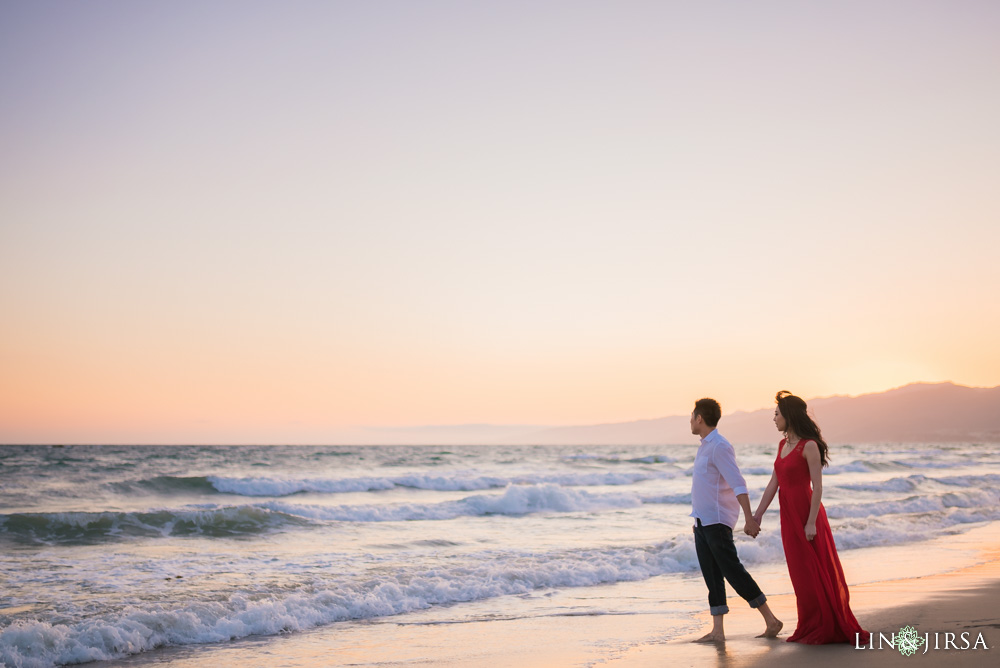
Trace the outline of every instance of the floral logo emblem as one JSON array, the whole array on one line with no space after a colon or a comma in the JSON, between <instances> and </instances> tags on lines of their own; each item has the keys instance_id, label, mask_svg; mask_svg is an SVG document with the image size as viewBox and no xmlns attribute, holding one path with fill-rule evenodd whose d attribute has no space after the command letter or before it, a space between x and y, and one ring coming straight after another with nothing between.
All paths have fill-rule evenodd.
<instances>
[{"instance_id":1,"label":"floral logo emblem","mask_svg":"<svg viewBox=\"0 0 1000 668\"><path fill-rule=\"evenodd\" d=\"M896 645L899 652L905 656L910 656L914 654L925 641L925 639L917 634L916 629L909 625L900 629L896 637Z\"/></svg>"}]
</instances>

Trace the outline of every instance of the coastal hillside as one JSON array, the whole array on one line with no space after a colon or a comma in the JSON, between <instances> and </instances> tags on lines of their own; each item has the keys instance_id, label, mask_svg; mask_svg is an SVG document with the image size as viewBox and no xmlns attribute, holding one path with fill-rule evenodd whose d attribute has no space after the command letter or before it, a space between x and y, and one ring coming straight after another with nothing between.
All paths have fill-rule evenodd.
<instances>
[{"instance_id":1,"label":"coastal hillside","mask_svg":"<svg viewBox=\"0 0 1000 668\"><path fill-rule=\"evenodd\" d=\"M976 388L947 383L917 383L884 392L851 397L842 396L808 399L809 407L830 443L923 442L928 443L966 442L1000 443L1000 387ZM652 445L692 443L696 439L690 434L688 414L617 423L561 427L472 425L434 426L394 429L371 429L353 436L352 443L459 445L463 444L612 445ZM726 414L720 423L720 430L734 443L772 443L779 438L772 421L773 406L755 411Z\"/></svg>"},{"instance_id":2,"label":"coastal hillside","mask_svg":"<svg viewBox=\"0 0 1000 668\"><path fill-rule=\"evenodd\" d=\"M1000 442L1000 387L976 388L947 383L930 384L918 383L884 392L853 397L840 396L808 400L810 410L822 429L825 437L830 443L925 442ZM613 424L545 429L525 436L518 442L594 444L654 444L691 442L687 415ZM773 424L773 407L750 412L739 412L723 416L720 429L730 441L744 443L766 443L776 441L778 437Z\"/></svg>"}]
</instances>

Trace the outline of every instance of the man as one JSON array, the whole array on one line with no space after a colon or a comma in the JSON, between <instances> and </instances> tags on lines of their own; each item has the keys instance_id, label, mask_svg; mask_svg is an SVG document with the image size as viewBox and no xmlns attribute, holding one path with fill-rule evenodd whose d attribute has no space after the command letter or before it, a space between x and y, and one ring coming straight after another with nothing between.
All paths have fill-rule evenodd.
<instances>
[{"instance_id":1,"label":"man","mask_svg":"<svg viewBox=\"0 0 1000 668\"><path fill-rule=\"evenodd\" d=\"M701 444L696 454L692 477L692 515L695 519L694 533L696 549L700 567L709 590L708 600L713 620L713 631L694 642L721 642L725 640L723 625L724 616L729 610L726 601L725 578L739 595L762 614L767 627L759 637L776 638L783 625L772 613L761 590L740 562L733 539L733 532L741 507L746 521L744 531L755 538L761 529L751 514L746 484L737 465L733 446L715 429L721 417L721 407L715 399L704 398L697 401L690 421L692 433L701 437Z\"/></svg>"}]
</instances>

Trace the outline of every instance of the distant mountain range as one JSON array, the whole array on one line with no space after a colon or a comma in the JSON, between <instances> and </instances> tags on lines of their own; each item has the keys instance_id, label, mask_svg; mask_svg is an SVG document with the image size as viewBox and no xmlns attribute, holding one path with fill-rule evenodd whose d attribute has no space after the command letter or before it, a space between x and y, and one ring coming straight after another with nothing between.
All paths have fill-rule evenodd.
<instances>
[{"instance_id":1,"label":"distant mountain range","mask_svg":"<svg viewBox=\"0 0 1000 668\"><path fill-rule=\"evenodd\" d=\"M843 396L808 399L809 408L829 443L928 442L1000 442L1000 387L976 388L947 383L917 383L884 392L851 397ZM465 444L612 445L654 445L691 443L695 438L690 433L688 415L627 422L584 426L560 427L468 425L367 431L367 442L451 445ZM772 443L780 438L772 423L773 407L724 415L719 430L733 443Z\"/></svg>"}]
</instances>

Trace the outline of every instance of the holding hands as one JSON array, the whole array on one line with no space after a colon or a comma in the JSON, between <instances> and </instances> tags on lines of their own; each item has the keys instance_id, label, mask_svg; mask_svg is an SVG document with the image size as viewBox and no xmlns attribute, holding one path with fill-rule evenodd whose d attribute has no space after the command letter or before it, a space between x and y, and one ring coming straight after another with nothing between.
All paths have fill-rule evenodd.
<instances>
[{"instance_id":1,"label":"holding hands","mask_svg":"<svg viewBox=\"0 0 1000 668\"><path fill-rule=\"evenodd\" d=\"M744 532L752 537L756 538L761 530L761 524L763 513L759 511L750 516L747 517L746 523L744 528Z\"/></svg>"}]
</instances>

